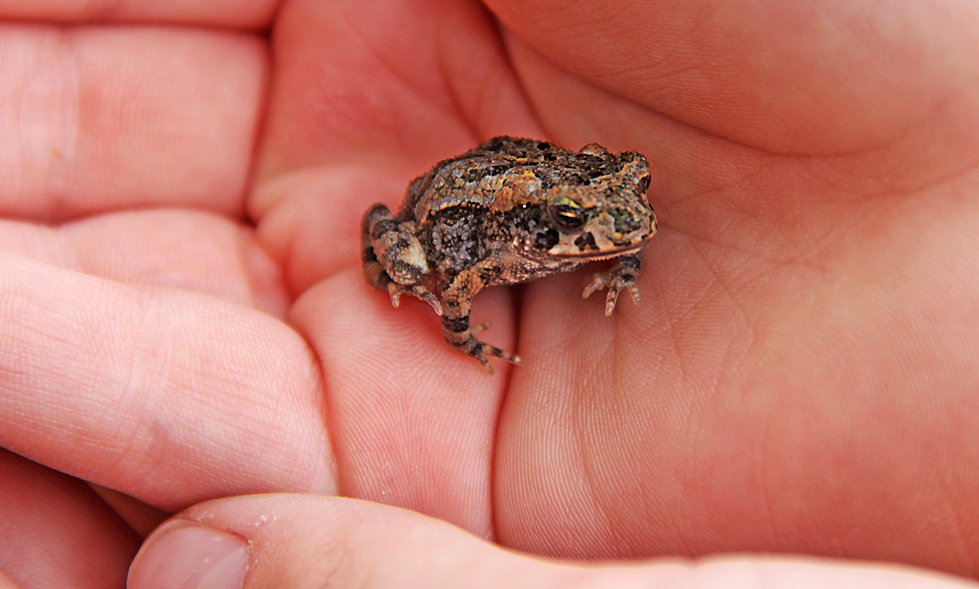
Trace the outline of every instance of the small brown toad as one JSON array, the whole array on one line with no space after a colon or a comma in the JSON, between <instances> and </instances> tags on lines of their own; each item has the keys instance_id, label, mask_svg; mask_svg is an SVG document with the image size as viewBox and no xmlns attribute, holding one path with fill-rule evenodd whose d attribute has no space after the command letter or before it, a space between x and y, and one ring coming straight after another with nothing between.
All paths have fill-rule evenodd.
<instances>
[{"instance_id":1,"label":"small brown toad","mask_svg":"<svg viewBox=\"0 0 979 589\"><path fill-rule=\"evenodd\" d=\"M627 289L636 303L640 302L636 283L641 264L640 248L656 233L656 218L645 197L650 181L647 159L636 151L614 155L595 143L574 152L546 142L502 136L494 138L461 155L440 162L410 184L404 203L396 216L384 204L376 204L366 211L361 225L365 280L374 287L388 292L396 308L401 294L409 294L428 302L441 317L444 339L458 350L475 358L491 374L487 354L520 364L520 357L476 339L483 326L470 327L471 299L484 287L526 282L560 272L571 271L592 260L619 258L609 270L594 275L583 291L584 297L607 286L606 315L612 314L620 290Z\"/></svg>"}]
</instances>

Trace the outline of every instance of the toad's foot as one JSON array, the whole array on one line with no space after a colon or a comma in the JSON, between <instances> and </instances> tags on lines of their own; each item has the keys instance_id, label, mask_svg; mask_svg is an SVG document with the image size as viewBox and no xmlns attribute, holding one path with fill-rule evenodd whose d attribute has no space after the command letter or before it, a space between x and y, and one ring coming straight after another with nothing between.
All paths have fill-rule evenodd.
<instances>
[{"instance_id":1,"label":"toad's foot","mask_svg":"<svg viewBox=\"0 0 979 589\"><path fill-rule=\"evenodd\" d=\"M487 329L489 325L485 323L468 329L468 316L455 321L449 320L443 315L443 334L446 341L458 350L476 359L488 374L494 374L494 370L488 361L486 355L498 357L520 366L523 362L519 356L481 341L474 336ZM461 327L461 319L465 319L465 328L461 330L452 329L455 327Z\"/></svg>"},{"instance_id":2,"label":"toad's foot","mask_svg":"<svg viewBox=\"0 0 979 589\"><path fill-rule=\"evenodd\" d=\"M521 365L523 362L519 356L486 343L479 340L472 335L468 339L460 345L456 347L478 361L489 375L494 374L494 370L486 358L487 355L498 357L517 365Z\"/></svg>"},{"instance_id":3,"label":"toad's foot","mask_svg":"<svg viewBox=\"0 0 979 589\"><path fill-rule=\"evenodd\" d=\"M634 303L639 305L640 299L638 288L636 283L641 265L641 257L637 254L631 254L622 257L616 265L604 272L594 274L591 280L586 286L582 294L583 298L588 298L593 292L605 288L609 289L606 301L605 315L609 316L614 310L619 293L624 289L628 290Z\"/></svg>"},{"instance_id":4,"label":"toad's foot","mask_svg":"<svg viewBox=\"0 0 979 589\"><path fill-rule=\"evenodd\" d=\"M407 294L414 296L430 304L438 315L442 315L442 307L440 303L433 293L423 286L419 285L414 285L402 286L392 281L388 283L387 287L391 300L392 304L396 309L400 304L400 295Z\"/></svg>"}]
</instances>

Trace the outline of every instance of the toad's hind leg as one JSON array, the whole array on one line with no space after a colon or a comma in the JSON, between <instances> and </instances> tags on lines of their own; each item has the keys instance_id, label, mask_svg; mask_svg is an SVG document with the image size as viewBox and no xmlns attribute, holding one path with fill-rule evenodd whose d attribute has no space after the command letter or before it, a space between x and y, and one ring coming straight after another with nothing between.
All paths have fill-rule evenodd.
<instances>
[{"instance_id":1,"label":"toad's hind leg","mask_svg":"<svg viewBox=\"0 0 979 589\"><path fill-rule=\"evenodd\" d=\"M368 283L378 289L388 291L393 306L398 307L401 294L409 294L429 303L438 315L442 313L441 305L433 293L418 282L429 274L429 269L423 249L415 236L413 223L398 223L391 214L390 209L382 204L375 204L365 214L362 220L362 258L364 275Z\"/></svg>"},{"instance_id":2,"label":"toad's hind leg","mask_svg":"<svg viewBox=\"0 0 979 589\"><path fill-rule=\"evenodd\" d=\"M442 318L442 328L444 340L461 352L475 358L489 374L493 374L494 370L485 356L495 356L518 365L522 364L522 359L518 356L477 339L475 335L488 328L488 324L482 324L475 327L470 327L470 319L468 315L457 317L451 317L447 309Z\"/></svg>"},{"instance_id":3,"label":"toad's hind leg","mask_svg":"<svg viewBox=\"0 0 979 589\"><path fill-rule=\"evenodd\" d=\"M476 335L487 328L487 323L470 328L470 303L474 295L485 286L483 277L493 270L494 263L488 260L484 260L455 277L443 290L444 312L442 316L442 329L444 340L458 350L476 359L490 375L495 372L485 356L495 356L515 364L522 364L521 357L476 339Z\"/></svg>"}]
</instances>

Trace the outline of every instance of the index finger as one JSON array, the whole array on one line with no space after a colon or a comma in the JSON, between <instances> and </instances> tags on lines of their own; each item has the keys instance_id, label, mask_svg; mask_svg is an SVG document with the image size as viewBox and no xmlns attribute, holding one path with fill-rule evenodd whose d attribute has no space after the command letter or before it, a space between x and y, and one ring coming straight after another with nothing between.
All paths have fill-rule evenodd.
<instances>
[{"instance_id":1,"label":"index finger","mask_svg":"<svg viewBox=\"0 0 979 589\"><path fill-rule=\"evenodd\" d=\"M136 0L123 1L109 0L80 2L76 0L34 0L28 3L17 0L0 0L0 18L60 22L135 22L206 24L233 27L259 28L267 26L278 4L275 0L174 0L167 2L143 2Z\"/></svg>"},{"instance_id":2,"label":"index finger","mask_svg":"<svg viewBox=\"0 0 979 589\"><path fill-rule=\"evenodd\" d=\"M265 43L254 36L221 31L143 27L89 27L69 28L10 25L0 27L0 134L4 139L0 144L0 215L50 220L137 206L163 205L200 207L236 215L241 211L268 68Z\"/></svg>"}]
</instances>

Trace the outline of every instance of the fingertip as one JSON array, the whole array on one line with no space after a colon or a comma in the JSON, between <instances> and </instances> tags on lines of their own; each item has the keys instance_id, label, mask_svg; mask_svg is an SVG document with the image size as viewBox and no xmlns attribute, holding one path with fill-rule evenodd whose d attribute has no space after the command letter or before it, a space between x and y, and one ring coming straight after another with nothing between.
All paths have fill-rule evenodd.
<instances>
[{"instance_id":1,"label":"fingertip","mask_svg":"<svg viewBox=\"0 0 979 589\"><path fill-rule=\"evenodd\" d=\"M248 543L242 537L194 522L176 520L164 525L148 538L131 566L127 585L128 589L182 589L190 587L206 587L210 589L240 589L243 585L249 561Z\"/></svg>"}]
</instances>

